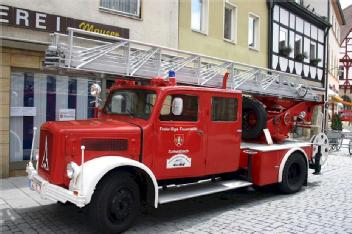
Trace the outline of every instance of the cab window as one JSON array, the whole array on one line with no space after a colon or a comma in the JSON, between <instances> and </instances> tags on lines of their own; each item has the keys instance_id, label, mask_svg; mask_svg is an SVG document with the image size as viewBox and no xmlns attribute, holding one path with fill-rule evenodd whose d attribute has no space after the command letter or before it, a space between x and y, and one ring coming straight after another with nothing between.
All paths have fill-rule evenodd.
<instances>
[{"instance_id":1,"label":"cab window","mask_svg":"<svg viewBox=\"0 0 352 234\"><path fill-rule=\"evenodd\" d=\"M212 97L212 121L236 121L237 119L238 100L237 98L219 97Z\"/></svg>"},{"instance_id":2,"label":"cab window","mask_svg":"<svg viewBox=\"0 0 352 234\"><path fill-rule=\"evenodd\" d=\"M190 121L194 122L198 120L198 96L188 95L174 94L176 95L168 95L165 99L162 106L159 117L160 121ZM176 98L181 98L183 102L183 109L181 114L179 115L174 115L172 111L172 106L173 100Z\"/></svg>"}]
</instances>

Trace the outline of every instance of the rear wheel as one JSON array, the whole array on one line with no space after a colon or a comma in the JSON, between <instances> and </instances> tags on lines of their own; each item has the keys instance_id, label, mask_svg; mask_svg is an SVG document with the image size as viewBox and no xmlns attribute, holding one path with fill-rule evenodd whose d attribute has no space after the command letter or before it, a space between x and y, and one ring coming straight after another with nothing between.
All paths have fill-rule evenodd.
<instances>
[{"instance_id":1,"label":"rear wheel","mask_svg":"<svg viewBox=\"0 0 352 234\"><path fill-rule=\"evenodd\" d=\"M95 223L100 230L107 233L119 233L125 231L132 225L140 210L139 190L137 185L133 178L128 173L120 173L117 175L110 175L101 182L94 193L92 199L89 209L89 214L92 222Z\"/></svg>"},{"instance_id":2,"label":"rear wheel","mask_svg":"<svg viewBox=\"0 0 352 234\"><path fill-rule=\"evenodd\" d=\"M261 134L263 129L266 128L267 120L267 114L262 104L258 101L247 97L243 97L242 110L242 138L245 139L254 139L258 138Z\"/></svg>"},{"instance_id":3,"label":"rear wheel","mask_svg":"<svg viewBox=\"0 0 352 234\"><path fill-rule=\"evenodd\" d=\"M279 185L279 188L281 192L289 194L292 193L298 192L302 187L307 177L307 168L305 160L300 153L293 153L292 156L291 154L285 164L283 173L282 177L282 181Z\"/></svg>"}]
</instances>

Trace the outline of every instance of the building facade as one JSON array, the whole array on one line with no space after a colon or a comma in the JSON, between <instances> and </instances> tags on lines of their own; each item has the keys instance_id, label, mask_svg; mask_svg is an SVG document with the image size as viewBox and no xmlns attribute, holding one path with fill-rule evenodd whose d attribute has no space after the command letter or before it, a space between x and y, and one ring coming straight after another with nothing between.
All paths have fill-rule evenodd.
<instances>
[{"instance_id":1,"label":"building facade","mask_svg":"<svg viewBox=\"0 0 352 234\"><path fill-rule=\"evenodd\" d=\"M206 55L262 67L267 67L267 42L268 36L267 32L268 18L266 4L266 0L253 0L249 5L247 1L235 0L181 0L179 8L179 49L198 53Z\"/></svg>"},{"instance_id":2,"label":"building facade","mask_svg":"<svg viewBox=\"0 0 352 234\"><path fill-rule=\"evenodd\" d=\"M352 100L352 5L350 5L343 10L343 12L345 17L346 23L345 25L341 27L340 38L341 47L339 56L340 60L340 67L342 71L339 82L340 86L340 96L345 98L348 101Z\"/></svg>"},{"instance_id":3,"label":"building facade","mask_svg":"<svg viewBox=\"0 0 352 234\"><path fill-rule=\"evenodd\" d=\"M53 120L86 119L93 115L93 98L88 91L93 83L101 83L103 90L114 82L93 75L89 76L77 74L61 74L56 71L43 70L42 63L44 52L50 42L50 32L66 33L69 26L112 36L118 36L174 48L178 47L178 0L156 0L152 2L140 0L123 0L61 1L45 1L33 0L30 5L18 0L3 0L0 5L1 43L0 106L0 143L1 177L12 176L22 174L31 153L33 131L33 127L39 128L43 122ZM34 144L34 148L38 148L38 138Z\"/></svg>"},{"instance_id":4,"label":"building facade","mask_svg":"<svg viewBox=\"0 0 352 234\"><path fill-rule=\"evenodd\" d=\"M340 32L341 26L345 24L345 19L341 7L339 0L304 0L304 4L309 4L309 8L313 11L318 15L324 17L329 20L331 27L329 31L327 40L326 57L326 68L325 72L328 78L326 83L329 106L328 110L327 119L329 121L334 113L338 112L342 105L336 102L333 97L338 96L339 94L339 62L340 40Z\"/></svg>"}]
</instances>

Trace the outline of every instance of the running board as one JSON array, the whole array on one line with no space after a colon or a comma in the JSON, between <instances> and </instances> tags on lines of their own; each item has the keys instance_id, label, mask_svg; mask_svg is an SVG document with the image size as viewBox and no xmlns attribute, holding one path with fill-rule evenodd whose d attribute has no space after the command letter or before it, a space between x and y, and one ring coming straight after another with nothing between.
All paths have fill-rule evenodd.
<instances>
[{"instance_id":1,"label":"running board","mask_svg":"<svg viewBox=\"0 0 352 234\"><path fill-rule=\"evenodd\" d=\"M213 182L211 180L185 185L180 185L169 187L165 190L161 188L159 190L159 204L163 204L172 202L206 195L225 191L252 185L250 182L241 180L231 180L217 181Z\"/></svg>"}]
</instances>

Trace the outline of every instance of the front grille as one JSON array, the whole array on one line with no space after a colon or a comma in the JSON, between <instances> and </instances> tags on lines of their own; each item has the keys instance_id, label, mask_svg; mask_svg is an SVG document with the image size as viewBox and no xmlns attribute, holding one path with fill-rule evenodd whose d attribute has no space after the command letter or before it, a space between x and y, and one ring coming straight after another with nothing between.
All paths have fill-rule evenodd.
<instances>
[{"instance_id":1,"label":"front grille","mask_svg":"<svg viewBox=\"0 0 352 234\"><path fill-rule=\"evenodd\" d=\"M39 162L38 162L40 167L46 171L49 171L52 159L52 151L53 137L51 133L45 130L42 130L40 135L40 139Z\"/></svg>"},{"instance_id":2,"label":"front grille","mask_svg":"<svg viewBox=\"0 0 352 234\"><path fill-rule=\"evenodd\" d=\"M85 145L85 150L90 151L126 151L128 148L128 140L126 139L101 139L91 138L81 139L81 145Z\"/></svg>"}]
</instances>

